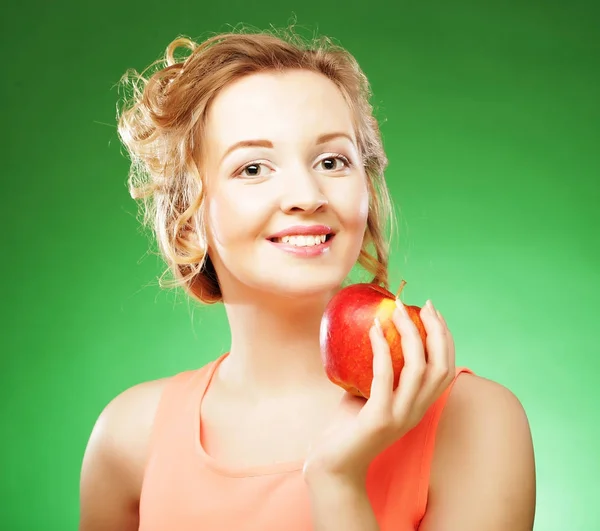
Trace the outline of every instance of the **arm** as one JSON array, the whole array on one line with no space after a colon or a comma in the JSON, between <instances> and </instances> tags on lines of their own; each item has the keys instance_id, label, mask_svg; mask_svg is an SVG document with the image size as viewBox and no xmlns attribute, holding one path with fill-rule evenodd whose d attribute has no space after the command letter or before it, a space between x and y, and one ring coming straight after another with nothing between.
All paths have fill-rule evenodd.
<instances>
[{"instance_id":1,"label":"arm","mask_svg":"<svg viewBox=\"0 0 600 531\"><path fill-rule=\"evenodd\" d=\"M115 439L119 434L115 426L114 412L111 408L112 403L99 417L90 437L84 456L81 473L80 490L80 516L79 531L104 531L120 529L124 531L135 531L138 526L135 495L132 482L127 473L126 454Z\"/></svg>"},{"instance_id":2,"label":"arm","mask_svg":"<svg viewBox=\"0 0 600 531\"><path fill-rule=\"evenodd\" d=\"M152 423L163 384L161 380L140 384L125 391L113 399L100 414L93 429L86 448L82 465L80 483L80 512L79 531L137 531L139 523L138 514L138 504Z\"/></svg>"},{"instance_id":3,"label":"arm","mask_svg":"<svg viewBox=\"0 0 600 531\"><path fill-rule=\"evenodd\" d=\"M449 398L438 429L435 454L432 466L429 501L426 514L418 531L481 531L529 531L533 529L536 493L534 452L529 424L521 403L508 389L494 382L477 376L465 374L459 377Z\"/></svg>"}]
</instances>

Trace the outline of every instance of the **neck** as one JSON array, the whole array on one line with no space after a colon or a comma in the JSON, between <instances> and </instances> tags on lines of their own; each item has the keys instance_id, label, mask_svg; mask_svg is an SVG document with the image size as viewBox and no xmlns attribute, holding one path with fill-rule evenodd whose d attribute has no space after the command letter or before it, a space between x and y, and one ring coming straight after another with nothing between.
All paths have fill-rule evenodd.
<instances>
[{"instance_id":1,"label":"neck","mask_svg":"<svg viewBox=\"0 0 600 531\"><path fill-rule=\"evenodd\" d=\"M288 298L284 300L267 296L257 297L255 293L253 296L224 302L231 330L231 346L229 355L221 367L221 378L234 387L242 386L248 393L263 394L265 389L270 394L294 393L308 387L318 386L329 382L323 368L320 352L319 337L321 318L330 296L323 296L308 298Z\"/></svg>"}]
</instances>

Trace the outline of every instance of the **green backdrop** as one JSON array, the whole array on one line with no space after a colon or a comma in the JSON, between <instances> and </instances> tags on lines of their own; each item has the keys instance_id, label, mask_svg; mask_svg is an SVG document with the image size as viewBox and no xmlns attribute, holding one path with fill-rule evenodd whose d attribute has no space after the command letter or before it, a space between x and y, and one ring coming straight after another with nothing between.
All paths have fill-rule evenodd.
<instances>
[{"instance_id":1,"label":"green backdrop","mask_svg":"<svg viewBox=\"0 0 600 531\"><path fill-rule=\"evenodd\" d=\"M598 325L600 198L600 68L599 4L574 0L565 1L345 2L311 0L294 4L271 0L254 4L248 1L206 2L140 0L92 2L11 2L2 11L2 261L4 283L1 390L0 527L12 531L76 529L78 518L78 481L83 450L98 413L113 396L135 383L203 365L228 348L228 334L223 308L191 305L181 293L160 291L155 282L163 266L152 254L136 220L136 206L126 192L127 160L115 135L116 81L129 66L141 69L161 54L168 42L179 34L201 38L242 22L263 28L285 26L293 14L304 31L331 35L355 54L372 82L390 164L387 175L401 222L391 261L393 290L406 278L405 301L419 306L429 297L442 310L455 334L458 362L511 388L522 401L531 421L537 458L538 492L536 531L599 530L599 371Z\"/></svg>"}]
</instances>

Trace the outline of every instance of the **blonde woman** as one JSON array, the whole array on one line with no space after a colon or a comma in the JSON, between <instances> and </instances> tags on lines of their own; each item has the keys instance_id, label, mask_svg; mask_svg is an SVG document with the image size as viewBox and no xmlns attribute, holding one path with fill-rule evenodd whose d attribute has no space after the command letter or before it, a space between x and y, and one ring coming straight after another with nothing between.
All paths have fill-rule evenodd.
<instances>
[{"instance_id":1,"label":"blonde woman","mask_svg":"<svg viewBox=\"0 0 600 531\"><path fill-rule=\"evenodd\" d=\"M320 357L319 324L326 304L342 285L357 261L371 274L374 283L387 287L388 248L384 233L390 208L384 173L387 163L378 126L372 112L368 81L352 55L324 39L305 44L298 37L255 32L216 35L199 45L183 37L169 44L163 64L149 76L127 73L137 89L119 116L119 133L132 158L130 180L132 197L140 199L174 282L199 302L224 304L231 331L231 347L207 365L169 377L136 385L113 399L101 414L90 437L82 468L80 531L116 531L259 531L527 531L533 527L535 496L534 458L528 421L519 400L503 386L455 366L454 342L444 319L429 301L420 313L427 332L427 362L421 341L400 300L393 321L401 334L406 363L395 390L387 342L374 321L369 336L373 352L373 383L369 400L356 398L327 380ZM174 51L183 46L191 50L186 59L175 59Z\"/></svg>"}]
</instances>

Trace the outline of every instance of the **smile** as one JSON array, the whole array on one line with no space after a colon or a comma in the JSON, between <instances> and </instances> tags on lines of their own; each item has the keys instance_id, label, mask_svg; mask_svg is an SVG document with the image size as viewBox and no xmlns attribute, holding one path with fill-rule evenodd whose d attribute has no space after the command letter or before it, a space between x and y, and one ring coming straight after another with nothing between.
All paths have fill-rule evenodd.
<instances>
[{"instance_id":1,"label":"smile","mask_svg":"<svg viewBox=\"0 0 600 531\"><path fill-rule=\"evenodd\" d=\"M267 240L278 249L298 256L313 257L322 255L330 250L331 244L334 234L322 235L297 235L272 238Z\"/></svg>"},{"instance_id":2,"label":"smile","mask_svg":"<svg viewBox=\"0 0 600 531\"><path fill-rule=\"evenodd\" d=\"M332 234L320 234L318 235L295 235L285 236L278 238L273 238L272 242L273 241L276 243L284 243L301 247L312 246L321 244L325 242Z\"/></svg>"}]
</instances>

